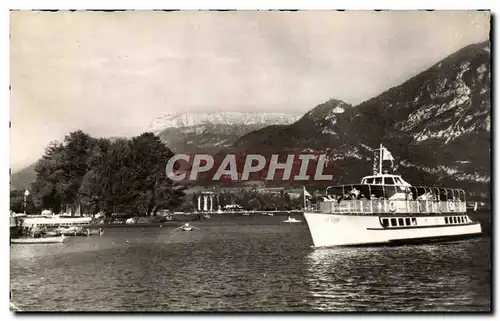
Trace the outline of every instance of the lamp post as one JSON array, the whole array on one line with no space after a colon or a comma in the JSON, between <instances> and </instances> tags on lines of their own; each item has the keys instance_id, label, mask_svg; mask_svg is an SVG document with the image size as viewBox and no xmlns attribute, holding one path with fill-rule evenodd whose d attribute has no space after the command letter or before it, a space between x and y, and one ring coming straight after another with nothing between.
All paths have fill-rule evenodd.
<instances>
[{"instance_id":1,"label":"lamp post","mask_svg":"<svg viewBox=\"0 0 500 321\"><path fill-rule=\"evenodd\" d=\"M27 196L31 194L30 193L27 188L24 193L24 203L23 201L24 214L26 214Z\"/></svg>"}]
</instances>

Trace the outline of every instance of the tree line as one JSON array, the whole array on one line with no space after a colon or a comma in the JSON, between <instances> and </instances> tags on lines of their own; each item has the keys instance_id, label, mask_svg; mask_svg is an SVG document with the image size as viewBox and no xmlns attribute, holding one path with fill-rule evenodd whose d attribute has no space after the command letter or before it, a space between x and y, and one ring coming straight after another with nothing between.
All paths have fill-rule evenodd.
<instances>
[{"instance_id":1,"label":"tree line","mask_svg":"<svg viewBox=\"0 0 500 321\"><path fill-rule=\"evenodd\" d=\"M35 166L36 180L30 185L27 208L28 212L50 209L55 213L66 211L66 206L71 205L73 212L78 205L87 213L103 212L106 214L121 213L139 216L151 216L163 209L174 209L180 207L184 200L184 188L176 185L166 177L165 167L173 152L152 133L145 133L129 139L94 138L80 130L68 134L62 142L53 142L47 146L44 154ZM11 209L20 213L23 209L23 191L11 191Z\"/></svg>"},{"instance_id":2,"label":"tree line","mask_svg":"<svg viewBox=\"0 0 500 321\"><path fill-rule=\"evenodd\" d=\"M223 210L225 206L235 204L239 205L246 210L286 210L301 209L303 206L302 198L297 198L291 197L288 193L281 191L278 193L262 193L255 190L249 190L241 189L238 193L222 192L216 193L213 199L213 210L217 211L219 208ZM202 193L194 193L192 196L192 209L198 209L198 197L202 195ZM202 196L201 206L202 210L204 206L204 200Z\"/></svg>"},{"instance_id":3,"label":"tree line","mask_svg":"<svg viewBox=\"0 0 500 321\"><path fill-rule=\"evenodd\" d=\"M147 132L129 139L94 138L80 130L67 134L62 142L52 142L46 147L45 152L35 166L36 179L27 187L30 193L24 205L24 190L10 190L11 210L15 212L39 213L45 208L57 213L66 212L69 206L74 214L77 207L81 207L83 213L90 214L101 212L108 215L114 213L129 216L153 216L164 210L188 212L198 210L198 192L185 202L185 186L178 185L166 177L166 164L174 154L155 134ZM302 208L302 198L294 198L283 191L277 194L261 193L255 190L242 189L236 193L222 190L214 196L213 210L224 209L226 205L237 204L248 210L289 210Z\"/></svg>"}]
</instances>

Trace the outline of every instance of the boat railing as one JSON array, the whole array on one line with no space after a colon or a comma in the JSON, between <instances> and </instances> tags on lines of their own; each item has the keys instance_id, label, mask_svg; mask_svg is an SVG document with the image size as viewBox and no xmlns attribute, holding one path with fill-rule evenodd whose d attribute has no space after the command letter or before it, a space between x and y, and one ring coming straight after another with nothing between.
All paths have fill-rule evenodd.
<instances>
[{"instance_id":1,"label":"boat railing","mask_svg":"<svg viewBox=\"0 0 500 321\"><path fill-rule=\"evenodd\" d=\"M333 200L332 200L320 202L318 211L326 213L357 213L361 214L390 213L427 213L431 214L448 213L462 213L466 212L466 203L458 200L452 201L411 200Z\"/></svg>"},{"instance_id":2,"label":"boat railing","mask_svg":"<svg viewBox=\"0 0 500 321\"><path fill-rule=\"evenodd\" d=\"M420 186L382 185L370 184L357 184L351 185L329 186L326 190L324 201L320 203L319 210L324 212L345 213L365 213L367 214L378 213L449 213L466 212L466 195L465 190Z\"/></svg>"}]
</instances>

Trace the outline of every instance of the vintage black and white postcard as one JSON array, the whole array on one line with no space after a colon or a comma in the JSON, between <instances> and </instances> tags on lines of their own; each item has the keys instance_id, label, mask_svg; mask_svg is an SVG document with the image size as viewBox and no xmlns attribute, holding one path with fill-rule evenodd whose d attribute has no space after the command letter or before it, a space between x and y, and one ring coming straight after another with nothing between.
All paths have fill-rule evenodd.
<instances>
[{"instance_id":1,"label":"vintage black and white postcard","mask_svg":"<svg viewBox=\"0 0 500 321\"><path fill-rule=\"evenodd\" d=\"M10 309L19 312L49 311L358 312L436 312L441 311L490 312L491 305L491 70L490 11L312 11L49 11L15 10L10 15Z\"/></svg>"}]
</instances>

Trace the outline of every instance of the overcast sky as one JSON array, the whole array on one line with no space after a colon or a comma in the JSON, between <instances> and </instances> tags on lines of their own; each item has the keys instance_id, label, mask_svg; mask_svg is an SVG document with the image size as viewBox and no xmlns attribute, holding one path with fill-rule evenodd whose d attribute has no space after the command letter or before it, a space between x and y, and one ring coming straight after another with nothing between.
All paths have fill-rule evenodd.
<instances>
[{"instance_id":1,"label":"overcast sky","mask_svg":"<svg viewBox=\"0 0 500 321\"><path fill-rule=\"evenodd\" d=\"M399 84L464 46L489 39L489 13L471 11L425 12L316 11L302 12L124 12L110 13L88 12L26 12L11 13L11 165L13 170L39 159L49 141L60 140L71 130L82 129L95 136L111 136L134 135L146 130L153 119L165 112L242 111L282 112L290 111L303 113L330 98L341 99L352 104L357 104Z\"/></svg>"}]
</instances>

